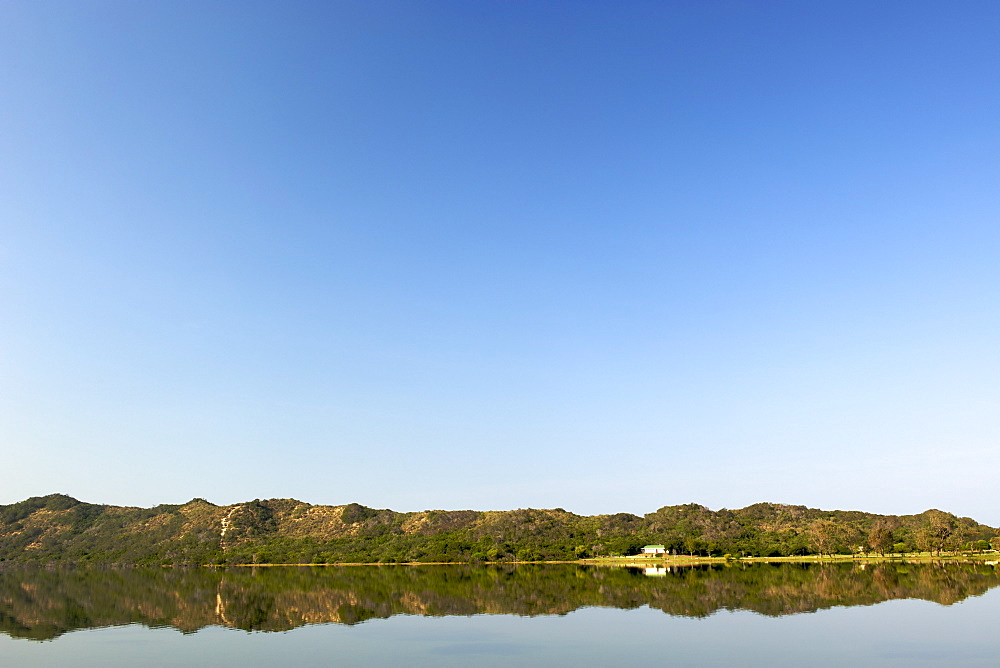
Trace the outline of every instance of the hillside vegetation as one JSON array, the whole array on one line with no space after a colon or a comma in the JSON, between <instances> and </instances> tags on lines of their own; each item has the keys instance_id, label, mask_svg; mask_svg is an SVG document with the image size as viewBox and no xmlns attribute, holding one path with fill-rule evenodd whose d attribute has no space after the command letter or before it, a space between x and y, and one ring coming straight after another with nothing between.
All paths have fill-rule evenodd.
<instances>
[{"instance_id":1,"label":"hillside vegetation","mask_svg":"<svg viewBox=\"0 0 1000 668\"><path fill-rule=\"evenodd\" d=\"M674 553L698 555L775 556L868 552L934 551L989 548L998 533L997 529L935 509L917 515L885 516L856 511L829 511L763 502L738 510L712 510L696 504L663 507L642 517L630 514L583 516L558 509L521 509L509 511L434 510L404 513L358 505L318 506L291 499L257 500L221 507L199 498L184 504L139 508L85 503L57 493L0 507L0 562L24 563L207 564L378 562L445 562L567 560L596 556L635 554L644 544L662 544Z\"/></svg>"}]
</instances>

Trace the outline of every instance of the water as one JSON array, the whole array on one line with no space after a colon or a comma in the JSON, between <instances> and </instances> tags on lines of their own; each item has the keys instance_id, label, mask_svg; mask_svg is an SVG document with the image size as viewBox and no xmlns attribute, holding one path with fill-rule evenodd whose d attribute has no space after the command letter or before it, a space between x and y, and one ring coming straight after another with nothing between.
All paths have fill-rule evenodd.
<instances>
[{"instance_id":1,"label":"water","mask_svg":"<svg viewBox=\"0 0 1000 668\"><path fill-rule=\"evenodd\" d=\"M643 663L686 665L1000 665L1000 641L994 629L1000 610L1000 576L993 566L964 564L898 564L766 565L676 569L668 571L582 567L569 565L282 568L235 569L0 570L0 665L81 666L249 666L262 665L329 666L595 666Z\"/></svg>"}]
</instances>

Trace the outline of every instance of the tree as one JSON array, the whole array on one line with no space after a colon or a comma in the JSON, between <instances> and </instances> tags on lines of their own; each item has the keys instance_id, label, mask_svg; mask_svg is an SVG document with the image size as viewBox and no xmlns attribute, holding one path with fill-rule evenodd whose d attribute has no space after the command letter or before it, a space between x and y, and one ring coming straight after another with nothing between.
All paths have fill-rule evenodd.
<instances>
[{"instance_id":1,"label":"tree","mask_svg":"<svg viewBox=\"0 0 1000 668\"><path fill-rule=\"evenodd\" d=\"M839 528L836 523L830 520L818 519L811 523L809 527L809 532L813 545L821 557L824 553L832 555L835 550L839 545L840 533Z\"/></svg>"},{"instance_id":2,"label":"tree","mask_svg":"<svg viewBox=\"0 0 1000 668\"><path fill-rule=\"evenodd\" d=\"M893 533L886 523L882 522L876 522L872 527L868 535L868 544L872 549L884 557L886 553L892 548L894 540Z\"/></svg>"},{"instance_id":3,"label":"tree","mask_svg":"<svg viewBox=\"0 0 1000 668\"><path fill-rule=\"evenodd\" d=\"M684 541L684 545L690 556L694 557L695 552L700 553L704 546L704 541L701 540L693 536L688 536Z\"/></svg>"},{"instance_id":4,"label":"tree","mask_svg":"<svg viewBox=\"0 0 1000 668\"><path fill-rule=\"evenodd\" d=\"M923 549L934 552L940 555L955 530L955 522L953 516L938 510L932 510L926 512L927 522L917 533L918 544Z\"/></svg>"}]
</instances>

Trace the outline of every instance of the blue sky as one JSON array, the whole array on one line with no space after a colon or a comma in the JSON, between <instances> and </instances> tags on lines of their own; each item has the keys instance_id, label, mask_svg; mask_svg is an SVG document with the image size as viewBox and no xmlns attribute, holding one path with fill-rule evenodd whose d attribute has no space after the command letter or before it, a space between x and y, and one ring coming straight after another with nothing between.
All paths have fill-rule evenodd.
<instances>
[{"instance_id":1,"label":"blue sky","mask_svg":"<svg viewBox=\"0 0 1000 668\"><path fill-rule=\"evenodd\" d=\"M1000 6L993 2L690 2L686 3L508 2L7 2L0 4L0 452L5 468L0 504L58 491L92 502L147 506L201 496L220 504L273 496L406 509L560 507L579 513L637 512L694 501L715 509L768 501L903 514L937 507L1000 526L994 490L1000 457L1000 39Z\"/></svg>"}]
</instances>

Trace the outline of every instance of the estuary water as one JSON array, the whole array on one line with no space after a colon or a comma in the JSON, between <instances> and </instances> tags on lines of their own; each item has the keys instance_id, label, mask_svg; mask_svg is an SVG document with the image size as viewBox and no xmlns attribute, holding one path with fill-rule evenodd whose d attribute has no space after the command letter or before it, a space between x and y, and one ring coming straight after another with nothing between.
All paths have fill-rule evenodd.
<instances>
[{"instance_id":1,"label":"estuary water","mask_svg":"<svg viewBox=\"0 0 1000 668\"><path fill-rule=\"evenodd\" d=\"M568 565L287 567L208 569L0 569L0 665L35 666L281 666L617 666L630 664L679 665L896 665L900 666L999 665L1000 574L992 564L882 562L875 564L768 564L646 569Z\"/></svg>"}]
</instances>

